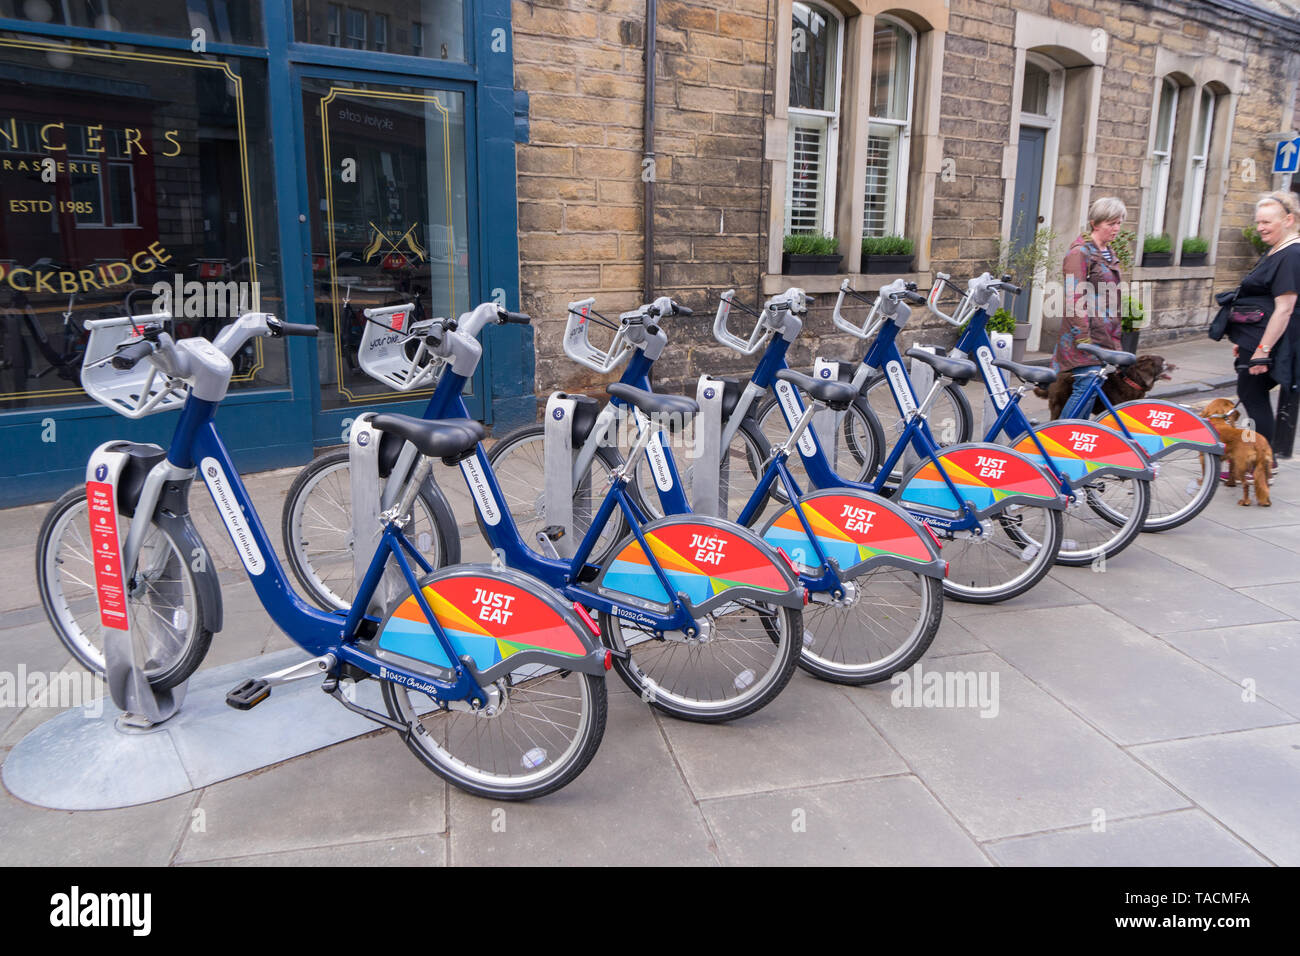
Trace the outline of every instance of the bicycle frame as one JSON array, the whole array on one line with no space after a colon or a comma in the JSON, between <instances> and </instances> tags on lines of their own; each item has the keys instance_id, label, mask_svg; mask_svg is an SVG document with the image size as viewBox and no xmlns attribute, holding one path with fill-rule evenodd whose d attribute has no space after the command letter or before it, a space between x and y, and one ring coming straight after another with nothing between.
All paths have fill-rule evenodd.
<instances>
[{"instance_id":1,"label":"bicycle frame","mask_svg":"<svg viewBox=\"0 0 1300 956\"><path fill-rule=\"evenodd\" d=\"M405 537L397 523L387 524L352 607L345 614L321 612L304 601L289 581L238 472L215 425L214 416L220 403L197 399L191 393L183 404L167 455L149 474L137 505L136 516L152 515L164 482L189 479L197 471L202 476L261 603L278 627L306 650L316 656L333 655L336 668L345 665L422 692L439 702L464 701L486 705L488 699L473 664L462 660L422 594L411 560L426 574L434 570ZM357 645L380 620L364 614L390 559L395 561L448 660L458 661L449 680L383 660ZM123 566L132 570L148 520L134 520L127 538Z\"/></svg>"}]
</instances>

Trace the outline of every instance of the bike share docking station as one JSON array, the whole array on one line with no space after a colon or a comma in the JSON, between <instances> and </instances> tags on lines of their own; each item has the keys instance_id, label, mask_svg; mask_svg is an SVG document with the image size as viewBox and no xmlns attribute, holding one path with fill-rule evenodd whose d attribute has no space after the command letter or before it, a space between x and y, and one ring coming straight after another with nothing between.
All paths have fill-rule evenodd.
<instances>
[{"instance_id":1,"label":"bike share docking station","mask_svg":"<svg viewBox=\"0 0 1300 956\"><path fill-rule=\"evenodd\" d=\"M128 586L179 587L184 585L160 583L183 557L168 548L158 568L142 567L131 586L123 579L124 558L137 553L148 522L131 522L122 556L117 553L118 487L136 458L152 465L163 452L157 446L115 442L99 448L88 465L87 488L97 579L103 574L100 611L105 625L105 668L108 697L58 714L26 735L8 754L0 771L10 793L31 804L62 810L111 809L147 803L189 792L374 731L375 723L336 705L313 678L324 673L319 658L305 660L297 647L203 670L169 689L155 689L145 676L149 652L144 635L129 626ZM369 544L368 528L378 538L381 503L379 492L380 434L363 414L354 425L351 437L353 483L367 491L353 501L371 502L374 514L359 516L354 526L360 543ZM252 674L264 674L263 681L277 689L274 698L251 710L234 714L227 700L229 690ZM378 684L365 680L344 689L357 704L382 711ZM190 621L170 621L175 628L187 627ZM177 488L181 509L187 489Z\"/></svg>"}]
</instances>

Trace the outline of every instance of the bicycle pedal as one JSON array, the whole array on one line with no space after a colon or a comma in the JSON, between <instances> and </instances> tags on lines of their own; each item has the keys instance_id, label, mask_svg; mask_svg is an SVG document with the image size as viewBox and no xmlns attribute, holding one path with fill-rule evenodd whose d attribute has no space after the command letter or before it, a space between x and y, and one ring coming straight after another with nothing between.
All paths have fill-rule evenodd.
<instances>
[{"instance_id":1,"label":"bicycle pedal","mask_svg":"<svg viewBox=\"0 0 1300 956\"><path fill-rule=\"evenodd\" d=\"M546 536L552 542L561 539L565 534L565 530L563 526L557 525L551 525L542 529L540 533Z\"/></svg>"},{"instance_id":2,"label":"bicycle pedal","mask_svg":"<svg viewBox=\"0 0 1300 956\"><path fill-rule=\"evenodd\" d=\"M248 710L269 697L271 693L271 685L267 680L248 678L227 693L226 698L227 705L240 710Z\"/></svg>"}]
</instances>

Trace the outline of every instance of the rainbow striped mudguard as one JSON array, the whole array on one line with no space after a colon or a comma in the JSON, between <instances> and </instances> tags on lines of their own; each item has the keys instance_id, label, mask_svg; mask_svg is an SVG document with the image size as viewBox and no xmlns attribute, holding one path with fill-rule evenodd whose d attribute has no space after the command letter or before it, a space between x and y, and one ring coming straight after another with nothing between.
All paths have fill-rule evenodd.
<instances>
[{"instance_id":1,"label":"rainbow striped mudguard","mask_svg":"<svg viewBox=\"0 0 1300 956\"><path fill-rule=\"evenodd\" d=\"M1118 475L1124 477L1151 478L1153 473L1139 447L1119 433L1096 422L1065 418L1035 427L1034 432L1051 461L1044 460L1030 434L1026 433L1010 446L1046 471L1054 468L1072 483L1106 475Z\"/></svg>"},{"instance_id":2,"label":"rainbow striped mudguard","mask_svg":"<svg viewBox=\"0 0 1300 956\"><path fill-rule=\"evenodd\" d=\"M968 443L947 446L937 457L962 498L971 502L980 518L1000 512L1012 504L1033 504L1059 510L1065 508L1066 502L1055 483L1033 461L1011 449L996 445ZM943 512L960 512L961 502L956 499L934 461L926 458L903 479L896 500L907 509L918 508Z\"/></svg>"},{"instance_id":3,"label":"rainbow striped mudguard","mask_svg":"<svg viewBox=\"0 0 1300 956\"><path fill-rule=\"evenodd\" d=\"M1121 423L1131 437L1143 450L1149 459L1154 460L1176 449L1188 448L1222 456L1224 448L1217 433L1210 424L1187 409L1173 403L1153 400L1137 400L1116 406L1117 417L1107 412L1098 418L1099 422L1118 431Z\"/></svg>"}]
</instances>

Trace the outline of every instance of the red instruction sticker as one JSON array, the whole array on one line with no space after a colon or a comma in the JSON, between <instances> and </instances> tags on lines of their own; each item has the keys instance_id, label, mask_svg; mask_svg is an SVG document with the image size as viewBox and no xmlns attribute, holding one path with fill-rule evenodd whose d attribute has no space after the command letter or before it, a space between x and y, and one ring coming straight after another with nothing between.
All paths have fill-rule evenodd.
<instances>
[{"instance_id":1,"label":"red instruction sticker","mask_svg":"<svg viewBox=\"0 0 1300 956\"><path fill-rule=\"evenodd\" d=\"M102 624L106 627L122 630L129 630L118 536L113 485L104 482L90 481L87 485L88 507L98 600Z\"/></svg>"}]
</instances>

